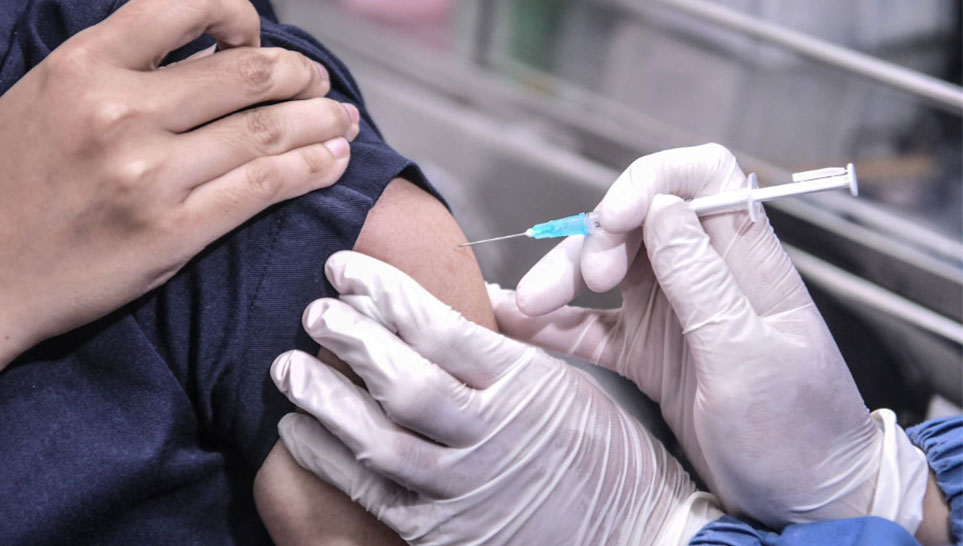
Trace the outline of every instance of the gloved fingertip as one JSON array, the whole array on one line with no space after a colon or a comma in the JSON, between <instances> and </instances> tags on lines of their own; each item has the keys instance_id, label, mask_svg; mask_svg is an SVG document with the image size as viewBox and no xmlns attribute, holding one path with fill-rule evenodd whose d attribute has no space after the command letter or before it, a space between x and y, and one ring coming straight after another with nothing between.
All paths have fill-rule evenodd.
<instances>
[{"instance_id":1,"label":"gloved fingertip","mask_svg":"<svg viewBox=\"0 0 963 546\"><path fill-rule=\"evenodd\" d=\"M631 263L635 258L641 237L641 233L637 230L623 234L597 233L587 237L584 241L579 263L581 274L585 284L589 289L597 293L605 292L617 286L624 278Z\"/></svg>"},{"instance_id":2,"label":"gloved fingertip","mask_svg":"<svg viewBox=\"0 0 963 546\"><path fill-rule=\"evenodd\" d=\"M535 316L537 313L537 306L532 297L520 282L515 293L515 305L522 313L531 316Z\"/></svg>"},{"instance_id":3,"label":"gloved fingertip","mask_svg":"<svg viewBox=\"0 0 963 546\"><path fill-rule=\"evenodd\" d=\"M567 303L586 289L581 274L579 263L584 236L573 236L566 238L533 265L517 284L515 297L518 310L529 316L539 316L556 309Z\"/></svg>"},{"instance_id":4,"label":"gloved fingertip","mask_svg":"<svg viewBox=\"0 0 963 546\"><path fill-rule=\"evenodd\" d=\"M287 450L300 465L305 466L308 462L305 451L307 446L302 445L303 440L310 437L311 427L318 422L311 417L302 413L292 412L283 416L279 421L277 426L279 435Z\"/></svg>"},{"instance_id":5,"label":"gloved fingertip","mask_svg":"<svg viewBox=\"0 0 963 546\"><path fill-rule=\"evenodd\" d=\"M329 308L332 300L328 297L312 301L306 308L302 316L302 324L306 332L313 334L317 329L324 315Z\"/></svg>"},{"instance_id":6,"label":"gloved fingertip","mask_svg":"<svg viewBox=\"0 0 963 546\"><path fill-rule=\"evenodd\" d=\"M278 423L278 431L282 439L290 438L293 434L292 433L297 427L300 419L308 417L296 412L292 412L283 416Z\"/></svg>"},{"instance_id":7,"label":"gloved fingertip","mask_svg":"<svg viewBox=\"0 0 963 546\"><path fill-rule=\"evenodd\" d=\"M543 283L539 282L535 277L527 273L519 282L516 288L515 295L515 304L522 313L528 316L539 316L547 313L562 305L560 303L554 306L551 300L546 298L543 292Z\"/></svg>"},{"instance_id":8,"label":"gloved fingertip","mask_svg":"<svg viewBox=\"0 0 963 546\"><path fill-rule=\"evenodd\" d=\"M596 293L603 293L608 291L617 286L626 273L626 268L622 268L614 271L610 269L598 267L593 262L583 261L582 274L585 283L588 289Z\"/></svg>"},{"instance_id":9,"label":"gloved fingertip","mask_svg":"<svg viewBox=\"0 0 963 546\"><path fill-rule=\"evenodd\" d=\"M596 293L604 293L618 285L626 274L628 263L623 253L617 250L596 248L583 253L580 264L582 278L588 289Z\"/></svg>"},{"instance_id":10,"label":"gloved fingertip","mask_svg":"<svg viewBox=\"0 0 963 546\"><path fill-rule=\"evenodd\" d=\"M278 389L285 393L287 392L286 387L288 383L287 379L289 376L290 369L291 355L294 351L288 351L276 357L270 368L270 373L271 377Z\"/></svg>"},{"instance_id":11,"label":"gloved fingertip","mask_svg":"<svg viewBox=\"0 0 963 546\"><path fill-rule=\"evenodd\" d=\"M325 264L324 270L326 278L340 293L342 290L344 271L355 252L348 250L344 250L333 253L328 259Z\"/></svg>"}]
</instances>

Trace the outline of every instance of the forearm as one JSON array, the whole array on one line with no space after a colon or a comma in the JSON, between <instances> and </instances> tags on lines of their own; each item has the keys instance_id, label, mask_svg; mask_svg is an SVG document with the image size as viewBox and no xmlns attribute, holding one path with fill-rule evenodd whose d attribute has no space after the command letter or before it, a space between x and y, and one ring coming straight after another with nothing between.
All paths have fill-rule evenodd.
<instances>
[{"instance_id":1,"label":"forearm","mask_svg":"<svg viewBox=\"0 0 963 546\"><path fill-rule=\"evenodd\" d=\"M915 535L916 539L923 545L940 545L952 543L950 521L950 509L946 499L936 480L936 476L930 471L923 506L923 519Z\"/></svg>"},{"instance_id":2,"label":"forearm","mask_svg":"<svg viewBox=\"0 0 963 546\"><path fill-rule=\"evenodd\" d=\"M397 535L332 486L320 480L313 474L299 466L279 440L261 467L255 482L255 497L259 513L275 543L279 545L297 545L312 544L328 546L378 546L401 545L405 543Z\"/></svg>"}]
</instances>

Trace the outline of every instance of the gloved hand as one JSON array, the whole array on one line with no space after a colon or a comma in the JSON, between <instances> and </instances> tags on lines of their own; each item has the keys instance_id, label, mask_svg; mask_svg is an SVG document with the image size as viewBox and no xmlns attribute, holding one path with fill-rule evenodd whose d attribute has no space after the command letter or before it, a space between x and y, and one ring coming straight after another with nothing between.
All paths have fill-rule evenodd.
<instances>
[{"instance_id":1,"label":"gloved hand","mask_svg":"<svg viewBox=\"0 0 963 546\"><path fill-rule=\"evenodd\" d=\"M700 475L728 509L745 513L771 526L869 514L897 520L913 533L919 522L927 472L924 455L911 445L888 410L870 415L827 328L764 214L753 224L745 212L697 218L677 196L688 198L745 187L746 179L731 152L714 144L657 153L637 160L615 182L597 208L604 232L565 240L542 259L521 279L514 297L510 291L490 290L499 327L510 336L591 361L624 375L661 406L661 412ZM561 306L587 288L603 292L621 283L622 309L600 310Z\"/></svg>"},{"instance_id":2,"label":"gloved hand","mask_svg":"<svg viewBox=\"0 0 963 546\"><path fill-rule=\"evenodd\" d=\"M293 350L279 356L270 372L277 385L295 404L313 415L289 414L278 425L284 444L301 465L342 490L409 541L416 544L685 544L698 529L721 516L711 495L697 491L680 465L635 421L575 369L537 349L505 337L468 321L392 266L355 252L338 252L328 260L325 272L342 298L317 300L305 310L304 327L317 341L340 357L365 381L367 392L308 354Z\"/></svg>"}]
</instances>

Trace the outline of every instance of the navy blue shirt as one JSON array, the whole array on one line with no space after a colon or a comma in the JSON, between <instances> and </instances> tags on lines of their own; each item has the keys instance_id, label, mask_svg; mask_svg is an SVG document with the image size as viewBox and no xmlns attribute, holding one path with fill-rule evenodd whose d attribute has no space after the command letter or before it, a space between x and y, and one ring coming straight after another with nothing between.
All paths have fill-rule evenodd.
<instances>
[{"instance_id":1,"label":"navy blue shirt","mask_svg":"<svg viewBox=\"0 0 963 546\"><path fill-rule=\"evenodd\" d=\"M266 2L255 2L262 14L262 44L301 51L327 67L333 84L329 97L357 104L362 114L361 132L352 145L352 160L338 184L269 209L206 249L165 285L97 322L36 346L0 374L0 544L225 544L270 542L253 505L251 489L254 474L277 439L276 421L293 408L272 385L267 372L276 354L296 347L313 353L318 347L300 328L301 311L312 299L335 294L323 275L324 260L335 251L353 247L368 212L390 180L399 175L428 188L417 168L385 144L363 106L362 98L348 71L330 52L302 31L275 23ZM105 0L0 0L0 94L68 37L104 18L123 2ZM169 60L181 58L212 43L208 37L176 52Z\"/></svg>"}]
</instances>

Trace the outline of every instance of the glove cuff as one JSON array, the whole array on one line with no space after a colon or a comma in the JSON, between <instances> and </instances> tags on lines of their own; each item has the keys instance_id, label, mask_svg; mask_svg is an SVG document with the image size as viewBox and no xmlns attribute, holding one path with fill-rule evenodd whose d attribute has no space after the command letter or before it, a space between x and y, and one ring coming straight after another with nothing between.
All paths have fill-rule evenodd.
<instances>
[{"instance_id":1,"label":"glove cuff","mask_svg":"<svg viewBox=\"0 0 963 546\"><path fill-rule=\"evenodd\" d=\"M691 494L674 509L661 528L657 537L652 543L660 545L688 545L694 535L708 524L719 519L724 515L715 496L706 492L699 491Z\"/></svg>"},{"instance_id":2,"label":"glove cuff","mask_svg":"<svg viewBox=\"0 0 963 546\"><path fill-rule=\"evenodd\" d=\"M883 517L899 524L912 534L916 532L922 520L923 514L923 500L925 495L928 477L928 466L924 453L912 444L904 431L896 422L895 414L889 409L879 409L871 414L877 426L883 433L883 439L880 460L880 469L877 477L873 501L868 515Z\"/></svg>"}]
</instances>

